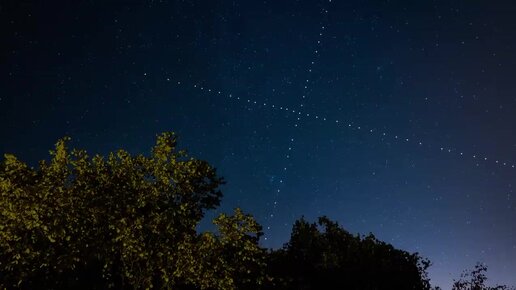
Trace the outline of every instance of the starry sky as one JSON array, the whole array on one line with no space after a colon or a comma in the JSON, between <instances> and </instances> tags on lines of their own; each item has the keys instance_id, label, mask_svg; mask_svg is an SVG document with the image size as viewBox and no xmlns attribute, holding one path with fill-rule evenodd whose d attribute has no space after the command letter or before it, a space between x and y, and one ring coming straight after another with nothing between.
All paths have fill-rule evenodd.
<instances>
[{"instance_id":1,"label":"starry sky","mask_svg":"<svg viewBox=\"0 0 516 290\"><path fill-rule=\"evenodd\" d=\"M516 285L516 157L516 33L516 5L508 1L330 1L326 0L280 1L181 1L1 1L0 12L0 153L14 153L29 164L48 157L48 151L59 137L72 136L72 145L100 155L123 147L133 153L148 153L158 132L175 131L192 156L209 161L227 181L220 212L239 206L255 215L264 228L263 246L277 248L288 240L293 221L303 215L310 220L325 214L353 233L374 233L378 238L406 250L419 252L434 263L429 272L433 284L448 288L464 269L472 268L477 261L488 264L490 282Z\"/></svg>"}]
</instances>

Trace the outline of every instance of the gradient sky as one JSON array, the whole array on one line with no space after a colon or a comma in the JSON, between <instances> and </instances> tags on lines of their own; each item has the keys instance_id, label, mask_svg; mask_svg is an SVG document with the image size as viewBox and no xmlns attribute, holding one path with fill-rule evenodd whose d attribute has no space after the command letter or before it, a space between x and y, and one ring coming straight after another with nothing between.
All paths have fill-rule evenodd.
<instances>
[{"instance_id":1,"label":"gradient sky","mask_svg":"<svg viewBox=\"0 0 516 290\"><path fill-rule=\"evenodd\" d=\"M2 1L0 7L0 153L13 153L31 164L46 157L58 137L72 136L72 145L102 154L123 147L134 153L148 153L157 133L170 130L179 133L181 146L188 149L191 155L211 162L227 180L221 212L239 206L255 215L264 228L263 246L278 247L288 240L293 221L303 215L309 219L325 214L353 233L374 233L378 238L408 251L418 251L433 262L430 272L433 284L449 288L452 280L479 261L488 265L491 282L516 285L516 168L516 32L516 5L511 1L291 1L135 1Z\"/></svg>"}]
</instances>

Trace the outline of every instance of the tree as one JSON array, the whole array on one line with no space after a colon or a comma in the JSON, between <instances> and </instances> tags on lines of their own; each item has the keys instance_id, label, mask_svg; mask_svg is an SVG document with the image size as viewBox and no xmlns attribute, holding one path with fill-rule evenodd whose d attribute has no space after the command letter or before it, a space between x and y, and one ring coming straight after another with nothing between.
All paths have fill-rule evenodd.
<instances>
[{"instance_id":1,"label":"tree","mask_svg":"<svg viewBox=\"0 0 516 290\"><path fill-rule=\"evenodd\" d=\"M469 272L466 271L462 273L460 279L456 281L454 279L452 290L506 290L511 289L504 285L499 285L491 287L485 285L487 278L487 266L481 263L477 263L474 268L474 269Z\"/></svg>"},{"instance_id":2,"label":"tree","mask_svg":"<svg viewBox=\"0 0 516 290\"><path fill-rule=\"evenodd\" d=\"M207 162L188 157L185 151L176 149L177 139L173 133L164 133L158 137L150 156L139 155L133 156L122 149L105 157L97 155L90 158L84 150L67 150L68 137L58 141L49 161L41 161L36 170L7 153L0 167L0 288L48 289L65 289L76 288L99 289L110 288L125 289L156 288L233 289L239 285L259 283L260 277L246 273L245 268L260 274L264 266L264 251L257 245L262 230L252 217L237 209L233 216L221 215L214 221L219 230L217 234L208 233L198 234L196 228L206 211L219 205L222 195L218 187L225 182Z\"/></svg>"},{"instance_id":3,"label":"tree","mask_svg":"<svg viewBox=\"0 0 516 290\"><path fill-rule=\"evenodd\" d=\"M40 161L37 168L33 168L7 153L0 163L0 289L177 289L182 290L217 289L431 289L426 272L431 263L416 253L407 253L379 240L372 234L365 236L353 235L326 217L320 217L316 223L309 223L303 217L294 223L290 240L281 249L267 251L258 245L263 230L253 217L237 208L231 215L221 214L213 220L216 228L215 232L198 232L197 227L207 211L220 205L222 194L219 187L225 182L207 162L188 157L185 151L177 149L177 137L172 133L159 134L149 156L130 154L122 149L104 156L96 155L91 157L83 150L68 150L69 137L58 141L49 161ZM464 274L454 283L453 290L493 290L509 289L505 286L485 287L487 267L478 263L473 271Z\"/></svg>"},{"instance_id":4,"label":"tree","mask_svg":"<svg viewBox=\"0 0 516 290\"><path fill-rule=\"evenodd\" d=\"M258 246L259 239L262 234L262 227L256 222L252 216L244 214L240 209L236 209L234 215L230 216L222 214L214 220L214 224L217 226L219 235L217 239L212 233L203 233L202 238L210 242L200 244L206 246L205 251L200 251L205 255L201 258L206 261L205 266L210 267L199 273L218 273L214 276L213 283L222 283L216 288L223 289L256 289L263 283L265 278L266 254L265 250Z\"/></svg>"},{"instance_id":5,"label":"tree","mask_svg":"<svg viewBox=\"0 0 516 290\"><path fill-rule=\"evenodd\" d=\"M270 286L271 289L430 289L429 280L425 272L430 265L429 261L420 257L417 253L413 254L396 249L390 245L378 240L371 234L364 237L354 236L343 229L336 223L325 217L320 217L317 223L309 223L303 219L296 221L293 228L290 240L283 248L271 254L269 264L269 271L274 280L274 286Z\"/></svg>"}]
</instances>

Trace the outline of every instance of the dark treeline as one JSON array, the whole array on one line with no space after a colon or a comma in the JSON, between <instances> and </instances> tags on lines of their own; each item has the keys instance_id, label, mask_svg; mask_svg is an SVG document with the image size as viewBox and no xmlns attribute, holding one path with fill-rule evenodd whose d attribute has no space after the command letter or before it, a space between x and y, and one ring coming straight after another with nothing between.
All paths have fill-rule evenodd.
<instances>
[{"instance_id":1,"label":"dark treeline","mask_svg":"<svg viewBox=\"0 0 516 290\"><path fill-rule=\"evenodd\" d=\"M188 157L185 151L178 150L174 133L165 133L159 136L149 156L139 155L134 156L123 150L111 153L107 156L88 156L84 150L69 150L66 146L68 139L59 140L48 161L40 161L37 168L33 168L7 153L0 164L0 289L265 289L433 289L426 272L431 262L416 253L410 253L396 248L375 238L372 234L365 236L353 235L325 216L312 223L302 218L294 223L290 240L279 250L264 249L258 244L263 230L252 216L237 208L231 215L222 214L213 220L217 231L200 233L195 229L208 210L217 208L223 195L218 188L225 182L207 162ZM471 273L465 273L454 284L453 289L508 289L504 286L486 287L485 266L478 264Z\"/></svg>"}]
</instances>

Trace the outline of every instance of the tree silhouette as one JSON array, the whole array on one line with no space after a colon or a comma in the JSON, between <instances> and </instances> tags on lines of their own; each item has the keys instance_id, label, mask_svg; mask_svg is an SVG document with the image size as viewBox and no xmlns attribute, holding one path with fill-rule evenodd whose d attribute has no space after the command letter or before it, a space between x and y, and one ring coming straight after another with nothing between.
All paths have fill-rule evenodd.
<instances>
[{"instance_id":1,"label":"tree silhouette","mask_svg":"<svg viewBox=\"0 0 516 290\"><path fill-rule=\"evenodd\" d=\"M485 285L486 281L488 280L486 275L487 271L487 266L481 263L477 263L474 268L474 269L469 272L466 271L462 273L460 279L456 281L454 279L452 290L503 290L514 289L504 285L499 285L491 287Z\"/></svg>"},{"instance_id":2,"label":"tree silhouette","mask_svg":"<svg viewBox=\"0 0 516 290\"><path fill-rule=\"evenodd\" d=\"M410 254L404 251L395 249L390 245L378 240L371 234L364 237L354 236L343 229L336 223L325 217L320 217L316 223L309 223L302 218L295 222L290 240L282 249L272 253L269 259L269 270L275 284L270 289L430 289L429 280L426 275L426 269L430 266L430 262L417 254Z\"/></svg>"}]
</instances>

